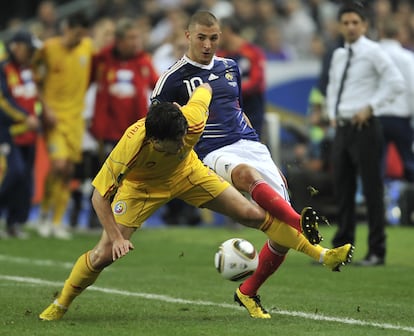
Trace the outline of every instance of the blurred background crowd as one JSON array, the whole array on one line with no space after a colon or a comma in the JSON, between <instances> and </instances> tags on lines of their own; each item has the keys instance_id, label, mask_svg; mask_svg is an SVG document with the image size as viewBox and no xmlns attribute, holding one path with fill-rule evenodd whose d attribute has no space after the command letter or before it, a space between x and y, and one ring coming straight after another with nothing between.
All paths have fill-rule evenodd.
<instances>
[{"instance_id":1,"label":"blurred background crowd","mask_svg":"<svg viewBox=\"0 0 414 336\"><path fill-rule=\"evenodd\" d=\"M95 26L90 33L99 35L97 25L104 17L114 21L122 17L130 17L138 21L143 33L144 48L152 52L160 46L173 38L177 33L181 34L191 13L199 9L206 9L211 11L219 18L231 16L237 19L242 29L241 34L247 39L263 48L268 59L284 61L310 57L320 59L329 46L336 42L338 33L336 16L338 7L343 2L339 0L220 0L144 0L139 1L119 0L99 0L83 1L69 0L43 1L37 0L29 1L14 1L0 12L0 29L3 37L24 25L41 40L58 34L59 22L64 16L79 10L87 14ZM411 0L374 0L365 2L370 14L370 29L368 36L374 39L378 37L378 30L385 19L391 16L398 22L400 31L400 41L407 49L414 49L414 15Z\"/></svg>"},{"instance_id":2,"label":"blurred background crowd","mask_svg":"<svg viewBox=\"0 0 414 336\"><path fill-rule=\"evenodd\" d=\"M272 146L272 132L278 132L277 151L278 164L291 182L293 206L298 209L311 202L329 216L335 214L329 207L334 207L330 174L330 128L324 108L324 99L327 81L326 72L332 50L342 45L337 22L337 11L343 1L327 0L142 0L92 0L88 1L52 0L34 1L15 0L0 10L0 39L3 43L1 51L5 56L7 42L18 32L24 29L37 38L39 43L61 34L61 20L74 13L81 12L90 20L89 33L96 53L114 44L117 21L128 18L134 21L139 29L140 49L151 56L152 66L159 75L184 54L187 46L184 34L189 16L197 10L206 9L212 12L220 19L231 17L238 22L240 37L262 49L268 66L276 64L297 65L298 70L305 64L317 64L316 71L304 93L293 99L300 99L306 110L283 108L279 117L281 132L276 130L270 118L265 118L261 127L263 141ZM408 0L374 0L365 2L369 15L369 29L366 36L377 41L385 21L391 18L396 23L398 40L404 48L414 51L414 4ZM89 215L87 220L79 218L82 208L90 209L88 205L90 193L90 181L102 159L102 147L88 132L88 137L84 139L84 155L82 164L78 165L72 186L72 200L71 211L67 218L68 224L76 228L82 220L82 226L88 228L97 227L96 219ZM401 171L398 155L391 145L386 175L393 181L399 181L398 186L390 184L386 196L390 205L389 221L395 223L411 221L410 215L402 221L401 206L402 183L406 182ZM220 220L204 214L171 220L165 213L158 220L170 224L176 223L198 224L208 221L212 222ZM37 204L42 196L41 183L36 179L33 195L33 207ZM275 93L268 91L266 113L278 113L278 108L269 97ZM265 70L268 83L279 74ZM85 120L93 118L91 110L85 109ZM359 192L359 202L363 211L363 198ZM44 172L44 167L37 163L36 169ZM37 173L35 178L40 179L43 174ZM400 212L393 212L397 206ZM297 92L291 92L291 96L295 96Z\"/></svg>"}]
</instances>

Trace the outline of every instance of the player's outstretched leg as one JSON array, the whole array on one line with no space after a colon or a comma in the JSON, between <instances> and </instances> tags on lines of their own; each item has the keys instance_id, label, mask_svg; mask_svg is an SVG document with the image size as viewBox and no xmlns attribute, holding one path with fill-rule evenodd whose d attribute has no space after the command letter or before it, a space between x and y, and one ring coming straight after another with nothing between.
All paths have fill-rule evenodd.
<instances>
[{"instance_id":1,"label":"player's outstretched leg","mask_svg":"<svg viewBox=\"0 0 414 336\"><path fill-rule=\"evenodd\" d=\"M341 266L350 262L351 260L354 248L351 244L347 244L334 249L327 249L319 245L313 245L305 238L306 237L290 226L272 217L267 212L266 218L260 228L271 239L278 244L285 247L294 249L307 255L321 263L333 271L339 271Z\"/></svg>"},{"instance_id":2,"label":"player's outstretched leg","mask_svg":"<svg viewBox=\"0 0 414 336\"><path fill-rule=\"evenodd\" d=\"M234 294L235 301L247 309L251 317L258 318L267 319L271 317L269 313L261 306L260 298L257 293L262 284L276 271L278 270L285 260L288 249L281 251L272 246L270 240L266 240L259 254L259 262L257 268L254 273L241 284Z\"/></svg>"},{"instance_id":3,"label":"player's outstretched leg","mask_svg":"<svg viewBox=\"0 0 414 336\"><path fill-rule=\"evenodd\" d=\"M45 309L39 316L40 319L44 321L50 321L59 320L63 317L72 301L86 288L94 283L101 271L99 270L95 270L92 266L89 259L89 251L78 258L78 259L73 268L69 277L65 282L64 286L58 298Z\"/></svg>"}]
</instances>

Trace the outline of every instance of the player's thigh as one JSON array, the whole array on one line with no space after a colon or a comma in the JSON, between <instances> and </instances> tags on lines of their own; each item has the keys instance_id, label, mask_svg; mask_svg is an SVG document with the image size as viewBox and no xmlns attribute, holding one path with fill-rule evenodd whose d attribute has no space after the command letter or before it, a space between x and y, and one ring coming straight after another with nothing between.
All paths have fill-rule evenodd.
<instances>
[{"instance_id":1,"label":"player's thigh","mask_svg":"<svg viewBox=\"0 0 414 336\"><path fill-rule=\"evenodd\" d=\"M151 216L154 212L167 202L170 198L171 192L164 186L152 186L143 183L130 186L125 183L119 189L112 202L112 212L115 218L116 222L127 227L136 228L140 228L147 218Z\"/></svg>"},{"instance_id":2,"label":"player's thigh","mask_svg":"<svg viewBox=\"0 0 414 336\"><path fill-rule=\"evenodd\" d=\"M47 146L50 159L63 161L64 160L76 163L81 161L82 157L82 143L84 130L83 127L83 123L79 121L78 122L68 123L60 121L55 127L47 132Z\"/></svg>"},{"instance_id":3,"label":"player's thigh","mask_svg":"<svg viewBox=\"0 0 414 336\"><path fill-rule=\"evenodd\" d=\"M248 200L237 190L233 187L229 187L223 191L220 195L206 203L202 206L211 210L222 214L232 218L242 224L251 227L258 228L263 222L265 218L265 214L264 210Z\"/></svg>"},{"instance_id":4,"label":"player's thigh","mask_svg":"<svg viewBox=\"0 0 414 336\"><path fill-rule=\"evenodd\" d=\"M214 170L229 182L232 183L231 175L234 168L241 164L246 164L254 168L266 182L270 185L281 195L287 200L289 200L288 191L283 178L278 168L274 162L269 151L266 146L257 141L240 140L237 143L220 148L210 153L204 158L203 162Z\"/></svg>"},{"instance_id":5,"label":"player's thigh","mask_svg":"<svg viewBox=\"0 0 414 336\"><path fill-rule=\"evenodd\" d=\"M177 180L176 186L173 189L172 197L181 199L193 206L200 207L204 204L212 200L222 193L226 188L230 187L230 184L208 167L203 165L201 161L194 163L191 174Z\"/></svg>"}]
</instances>

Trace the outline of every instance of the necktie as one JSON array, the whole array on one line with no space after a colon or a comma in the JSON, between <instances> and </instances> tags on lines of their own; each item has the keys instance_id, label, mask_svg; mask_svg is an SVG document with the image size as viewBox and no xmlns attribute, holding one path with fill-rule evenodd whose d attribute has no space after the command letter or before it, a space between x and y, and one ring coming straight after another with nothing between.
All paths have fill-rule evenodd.
<instances>
[{"instance_id":1,"label":"necktie","mask_svg":"<svg viewBox=\"0 0 414 336\"><path fill-rule=\"evenodd\" d=\"M338 92L335 108L335 114L337 117L338 113L338 109L340 101L344 86L344 83L346 79L348 70L350 66L350 62L353 54L353 52L351 48L348 48L348 54L346 64L343 72L342 75Z\"/></svg>"}]
</instances>

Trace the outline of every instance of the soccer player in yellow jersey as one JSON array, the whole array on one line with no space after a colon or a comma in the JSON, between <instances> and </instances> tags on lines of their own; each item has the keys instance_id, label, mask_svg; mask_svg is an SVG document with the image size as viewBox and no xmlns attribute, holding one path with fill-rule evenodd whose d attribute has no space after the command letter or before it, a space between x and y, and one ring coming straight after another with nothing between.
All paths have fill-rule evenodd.
<instances>
[{"instance_id":1,"label":"soccer player in yellow jersey","mask_svg":"<svg viewBox=\"0 0 414 336\"><path fill-rule=\"evenodd\" d=\"M286 251L290 248L303 252L333 270L350 259L349 246L329 250L317 245L313 245L299 232L287 224L275 219L262 209L249 201L238 191L201 162L192 148L203 132L212 95L210 85L206 83L200 85L193 93L187 105L181 108L176 104L165 102L151 106L146 119L141 119L128 128L107 159L92 183L95 188L92 198L93 205L104 229L100 241L92 250L85 253L77 260L58 298L39 315L39 319L48 321L61 319L74 299L85 289L94 283L102 270L135 248L129 238L154 211L174 198L179 198L194 206L208 208L231 217L246 226L262 230L276 243L279 249ZM112 194L114 198L111 205Z\"/></svg>"},{"instance_id":2,"label":"soccer player in yellow jersey","mask_svg":"<svg viewBox=\"0 0 414 336\"><path fill-rule=\"evenodd\" d=\"M58 238L67 239L70 235L61 224L70 196L69 181L73 173L75 163L81 161L83 135L85 128L83 115L85 95L88 88L93 47L91 39L86 37L88 24L83 15L77 14L69 17L62 23L62 35L48 39L35 56L34 62L40 84L46 130L46 137L49 155L51 162L51 170L46 181L45 194L41 206L39 233L43 236L53 235ZM53 214L52 225L49 218L49 214Z\"/></svg>"}]
</instances>

